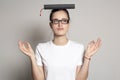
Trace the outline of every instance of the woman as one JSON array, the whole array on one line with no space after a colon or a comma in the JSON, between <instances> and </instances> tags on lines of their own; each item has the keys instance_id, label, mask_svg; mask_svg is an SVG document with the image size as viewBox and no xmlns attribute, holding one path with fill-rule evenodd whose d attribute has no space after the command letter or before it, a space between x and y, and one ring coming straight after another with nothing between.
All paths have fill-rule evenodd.
<instances>
[{"instance_id":1,"label":"woman","mask_svg":"<svg viewBox=\"0 0 120 80\"><path fill-rule=\"evenodd\" d=\"M53 40L49 41L45 43L39 43L36 48L36 54L34 54L34 52L29 43L27 42L23 42L19 41L19 46L20 50L30 58L32 64L32 68L33 78L35 80L87 80L88 74L89 65L91 57L97 52L100 47L101 43L101 40L99 39L96 40L98 41L91 41L88 45L86 50L84 52L84 46L81 44L75 42L68 39L66 35L68 31L69 27L69 23L70 19L68 11L65 9L54 9L51 11L50 18L50 26L54 34L54 36ZM83 58L83 62L82 60Z\"/></svg>"}]
</instances>

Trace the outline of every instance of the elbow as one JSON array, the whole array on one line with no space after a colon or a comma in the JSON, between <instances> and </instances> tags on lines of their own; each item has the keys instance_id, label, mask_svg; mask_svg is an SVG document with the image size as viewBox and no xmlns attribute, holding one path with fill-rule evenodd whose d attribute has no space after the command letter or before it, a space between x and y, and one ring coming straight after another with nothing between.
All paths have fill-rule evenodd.
<instances>
[{"instance_id":1,"label":"elbow","mask_svg":"<svg viewBox=\"0 0 120 80\"><path fill-rule=\"evenodd\" d=\"M84 76L80 76L75 79L77 80L87 80L87 75L86 77Z\"/></svg>"},{"instance_id":2,"label":"elbow","mask_svg":"<svg viewBox=\"0 0 120 80\"><path fill-rule=\"evenodd\" d=\"M33 80L45 80L43 76L37 77L33 76Z\"/></svg>"},{"instance_id":3,"label":"elbow","mask_svg":"<svg viewBox=\"0 0 120 80\"><path fill-rule=\"evenodd\" d=\"M35 80L45 80L45 79L41 77L42 78L32 79Z\"/></svg>"},{"instance_id":4,"label":"elbow","mask_svg":"<svg viewBox=\"0 0 120 80\"><path fill-rule=\"evenodd\" d=\"M75 80L87 80L87 78L82 78L80 79L81 78Z\"/></svg>"}]
</instances>

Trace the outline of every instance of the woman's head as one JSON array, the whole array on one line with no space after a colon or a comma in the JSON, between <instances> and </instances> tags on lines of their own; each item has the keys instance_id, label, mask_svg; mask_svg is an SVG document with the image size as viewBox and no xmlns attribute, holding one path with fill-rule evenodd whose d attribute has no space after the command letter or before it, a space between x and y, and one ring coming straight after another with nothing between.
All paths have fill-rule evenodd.
<instances>
[{"instance_id":1,"label":"woman's head","mask_svg":"<svg viewBox=\"0 0 120 80\"><path fill-rule=\"evenodd\" d=\"M69 13L67 9L53 9L50 14L50 18L49 18L51 22L52 20L53 14L58 11L62 11L61 10L65 12L66 13L69 20L70 22L70 18Z\"/></svg>"},{"instance_id":2,"label":"woman's head","mask_svg":"<svg viewBox=\"0 0 120 80\"><path fill-rule=\"evenodd\" d=\"M70 19L69 12L65 9L53 9L50 14L50 26L54 33L54 35L56 35L60 36L58 35L62 36L63 34L63 36L66 35L67 31L68 32L69 27L69 23Z\"/></svg>"}]
</instances>

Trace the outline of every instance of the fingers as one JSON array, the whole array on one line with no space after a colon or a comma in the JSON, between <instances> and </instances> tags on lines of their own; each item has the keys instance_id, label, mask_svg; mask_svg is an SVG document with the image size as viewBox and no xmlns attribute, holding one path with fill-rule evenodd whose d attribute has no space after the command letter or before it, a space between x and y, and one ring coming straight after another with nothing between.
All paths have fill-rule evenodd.
<instances>
[{"instance_id":1,"label":"fingers","mask_svg":"<svg viewBox=\"0 0 120 80\"><path fill-rule=\"evenodd\" d=\"M86 53L86 57L87 56L91 57L92 56L97 52L101 45L101 39L99 37L96 41L92 40L88 45L86 51L85 55Z\"/></svg>"},{"instance_id":2,"label":"fingers","mask_svg":"<svg viewBox=\"0 0 120 80\"><path fill-rule=\"evenodd\" d=\"M19 46L22 48L28 48L28 42L25 42L19 41Z\"/></svg>"},{"instance_id":3,"label":"fingers","mask_svg":"<svg viewBox=\"0 0 120 80\"><path fill-rule=\"evenodd\" d=\"M23 50L27 51L28 49L28 47L24 41L23 43L23 47L22 45Z\"/></svg>"},{"instance_id":4,"label":"fingers","mask_svg":"<svg viewBox=\"0 0 120 80\"><path fill-rule=\"evenodd\" d=\"M101 44L101 40L102 39L98 38L95 45L95 48L100 48Z\"/></svg>"},{"instance_id":5,"label":"fingers","mask_svg":"<svg viewBox=\"0 0 120 80\"><path fill-rule=\"evenodd\" d=\"M20 50L24 52L25 53L29 52L28 51L28 45L26 45L26 42L19 41L18 43L19 45Z\"/></svg>"},{"instance_id":6,"label":"fingers","mask_svg":"<svg viewBox=\"0 0 120 80\"><path fill-rule=\"evenodd\" d=\"M102 45L102 41L99 37L99 41L97 42L99 42L98 46L100 47Z\"/></svg>"},{"instance_id":7,"label":"fingers","mask_svg":"<svg viewBox=\"0 0 120 80\"><path fill-rule=\"evenodd\" d=\"M88 45L88 49L93 49L94 47L95 41L93 40L94 41L90 41L90 43Z\"/></svg>"},{"instance_id":8,"label":"fingers","mask_svg":"<svg viewBox=\"0 0 120 80\"><path fill-rule=\"evenodd\" d=\"M89 43L87 48L89 49L87 50L96 51L100 48L101 44L101 39L99 38L95 41L93 40Z\"/></svg>"},{"instance_id":9,"label":"fingers","mask_svg":"<svg viewBox=\"0 0 120 80\"><path fill-rule=\"evenodd\" d=\"M32 48L29 42L26 42L26 43L28 47L28 48L32 49Z\"/></svg>"},{"instance_id":10,"label":"fingers","mask_svg":"<svg viewBox=\"0 0 120 80\"><path fill-rule=\"evenodd\" d=\"M22 49L23 44L22 41L19 41L18 44L21 51Z\"/></svg>"},{"instance_id":11,"label":"fingers","mask_svg":"<svg viewBox=\"0 0 120 80\"><path fill-rule=\"evenodd\" d=\"M92 40L90 44L92 48L94 47L95 43L94 39L93 42Z\"/></svg>"},{"instance_id":12,"label":"fingers","mask_svg":"<svg viewBox=\"0 0 120 80\"><path fill-rule=\"evenodd\" d=\"M94 46L93 51L95 54L97 52L101 45L101 39L99 37L95 42L93 46Z\"/></svg>"}]
</instances>

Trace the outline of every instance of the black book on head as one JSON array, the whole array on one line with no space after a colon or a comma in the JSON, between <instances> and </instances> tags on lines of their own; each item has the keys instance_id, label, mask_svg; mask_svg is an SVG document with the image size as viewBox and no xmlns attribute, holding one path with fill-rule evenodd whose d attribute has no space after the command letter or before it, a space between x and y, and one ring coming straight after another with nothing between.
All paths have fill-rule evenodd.
<instances>
[{"instance_id":1,"label":"black book on head","mask_svg":"<svg viewBox=\"0 0 120 80\"><path fill-rule=\"evenodd\" d=\"M75 8L75 4L45 4L44 7L44 9L74 9Z\"/></svg>"}]
</instances>

